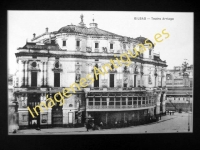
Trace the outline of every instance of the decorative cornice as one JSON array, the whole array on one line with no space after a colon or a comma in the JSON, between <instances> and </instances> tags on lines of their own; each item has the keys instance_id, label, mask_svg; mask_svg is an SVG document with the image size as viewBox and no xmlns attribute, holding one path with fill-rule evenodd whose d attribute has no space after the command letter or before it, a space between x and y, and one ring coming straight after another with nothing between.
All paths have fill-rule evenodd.
<instances>
[{"instance_id":1,"label":"decorative cornice","mask_svg":"<svg viewBox=\"0 0 200 150\"><path fill-rule=\"evenodd\" d=\"M23 56L31 56L46 57L50 58L51 57L57 57L57 56L61 58L74 58L89 59L106 59L111 60L109 59L114 59L114 55L112 56L102 56L98 54L97 56L88 56L81 54L58 54L42 53L30 53L22 52L20 53L15 53L16 57ZM130 58L131 61L136 62L142 63L145 64L151 64L159 66L167 67L169 65L163 64L161 64L162 61L157 62L157 61L155 62L144 60L136 58Z\"/></svg>"}]
</instances>

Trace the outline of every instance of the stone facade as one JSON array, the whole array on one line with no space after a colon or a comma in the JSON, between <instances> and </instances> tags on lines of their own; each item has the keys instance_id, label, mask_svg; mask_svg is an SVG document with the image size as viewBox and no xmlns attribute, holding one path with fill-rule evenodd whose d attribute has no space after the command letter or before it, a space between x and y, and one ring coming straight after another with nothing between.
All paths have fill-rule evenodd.
<instances>
[{"instance_id":1,"label":"stone facade","mask_svg":"<svg viewBox=\"0 0 200 150\"><path fill-rule=\"evenodd\" d=\"M19 104L18 112L19 114L19 127L26 127L45 126L49 127L56 126L61 126L66 127L84 123L87 117L94 117L95 112L103 112L96 115L98 121L105 121L105 114L111 116L122 116L117 114L119 113L130 116L125 118L131 119L131 115L127 112L131 110L133 114L157 115L165 111L165 101L164 101L166 90L166 62L161 60L159 55L154 53L154 44L151 48L143 42L147 39L143 37L131 38L122 36L102 30L97 27L97 23L91 23L88 29L82 21L77 25L70 25L63 27L57 31L49 32L47 28L44 34L33 37L32 42L27 42L25 46L18 49L16 56L18 65L17 72L14 78L14 91L15 97ZM76 91L70 98L66 98L63 106L58 106L59 104L40 113L38 117L32 118L27 108L29 106L33 108L41 102L46 100L46 95L53 97L55 93L62 91L62 88L69 87L74 83L79 83L81 78L86 77L88 73L94 76L93 66L100 68L112 59L119 58L121 54L130 50L134 53L133 48L139 50L142 44L147 50L135 58L130 58L132 63L128 66L124 63L116 69L111 70L105 75L99 75L98 81L90 84L85 88ZM106 107L98 107L105 103L102 96L106 98ZM90 97L93 97L93 108L89 103ZM112 110L112 115L108 113ZM77 112L81 113L77 117ZM114 94L112 99L110 95ZM141 97L144 102L140 101Z\"/></svg>"},{"instance_id":2,"label":"stone facade","mask_svg":"<svg viewBox=\"0 0 200 150\"><path fill-rule=\"evenodd\" d=\"M185 73L183 74L180 66L175 66L174 69L168 69L166 75L166 85L168 89L168 91L166 97L166 109L170 110L173 109L181 109L185 111L192 110L193 96L193 65L191 65L187 67Z\"/></svg>"}]
</instances>

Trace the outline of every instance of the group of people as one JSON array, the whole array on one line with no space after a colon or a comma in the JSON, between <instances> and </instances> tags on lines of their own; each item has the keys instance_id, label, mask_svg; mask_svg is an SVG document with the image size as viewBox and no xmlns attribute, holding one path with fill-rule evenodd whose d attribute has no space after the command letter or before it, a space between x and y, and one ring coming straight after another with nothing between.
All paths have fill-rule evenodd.
<instances>
[{"instance_id":1,"label":"group of people","mask_svg":"<svg viewBox=\"0 0 200 150\"><path fill-rule=\"evenodd\" d=\"M89 131L89 129L95 130L99 130L111 128L121 128L130 126L134 126L143 124L155 121L155 119L151 118L147 119L143 119L135 121L131 120L122 120L120 121L118 120L106 123L106 122L101 121L98 123L91 122L87 122L86 125L87 131Z\"/></svg>"},{"instance_id":2,"label":"group of people","mask_svg":"<svg viewBox=\"0 0 200 150\"><path fill-rule=\"evenodd\" d=\"M168 111L168 114L173 115L174 115L174 111Z\"/></svg>"}]
</instances>

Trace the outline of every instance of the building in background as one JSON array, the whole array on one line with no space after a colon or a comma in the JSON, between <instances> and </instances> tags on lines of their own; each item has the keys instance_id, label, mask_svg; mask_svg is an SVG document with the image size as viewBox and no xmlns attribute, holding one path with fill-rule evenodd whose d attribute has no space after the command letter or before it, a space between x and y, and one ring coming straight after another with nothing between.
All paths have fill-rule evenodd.
<instances>
[{"instance_id":1,"label":"building in background","mask_svg":"<svg viewBox=\"0 0 200 150\"><path fill-rule=\"evenodd\" d=\"M166 109L170 110L173 109L182 109L183 111L187 111L188 109L192 110L193 94L193 65L189 65L191 66L187 66L183 72L183 68L180 66L175 66L174 69L170 70L167 70L166 81L166 85L168 90L166 98ZM188 105L188 101L189 99L189 103Z\"/></svg>"},{"instance_id":2,"label":"building in background","mask_svg":"<svg viewBox=\"0 0 200 150\"><path fill-rule=\"evenodd\" d=\"M19 114L19 128L31 128L37 126L47 126L51 127L58 126L66 127L84 123L86 118L94 118L96 124L99 124L101 121L108 124L112 124L116 121L126 121L141 122L151 116L156 116L165 112L166 80L166 61L160 60L160 55L154 53L154 44L150 41L146 41L152 44L151 49L145 42L146 38L142 37L135 38L131 38L119 35L100 29L96 22L90 23L89 29L85 24L81 15L81 22L77 25L68 25L61 28L57 31L51 32L46 28L45 32L37 36L33 34L32 42L27 42L24 46L17 49L16 57L18 65L18 71L14 79L14 92L16 100L19 104L18 112ZM47 95L53 98L57 92L62 92L63 88L68 87L73 83L79 83L81 78L85 77L89 74L94 77L94 66L100 69L104 65L116 57L120 58L120 55L130 50L134 53L133 48L140 49L139 44L143 44L147 51L135 58L130 58L132 63L128 66L124 63L116 69L112 66L112 70L110 69L107 74L98 76L98 80L95 80L94 83L87 82L89 86L80 90L76 89L76 93L72 93L71 97L65 99L65 103L61 107L57 101L54 106L46 110L44 107L41 113L37 107L38 117L33 109L42 102L45 102ZM33 118L27 108L28 107L31 109L35 117Z\"/></svg>"}]
</instances>

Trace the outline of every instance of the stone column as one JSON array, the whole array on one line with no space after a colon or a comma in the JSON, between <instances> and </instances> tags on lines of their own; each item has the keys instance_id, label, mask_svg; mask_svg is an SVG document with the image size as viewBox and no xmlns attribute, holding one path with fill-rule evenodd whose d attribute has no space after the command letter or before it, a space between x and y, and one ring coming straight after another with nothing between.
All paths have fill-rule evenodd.
<instances>
[{"instance_id":1,"label":"stone column","mask_svg":"<svg viewBox=\"0 0 200 150\"><path fill-rule=\"evenodd\" d=\"M25 63L24 68L25 75L24 78L25 83L24 84L26 87L27 83L27 65L28 61L23 62Z\"/></svg>"},{"instance_id":2,"label":"stone column","mask_svg":"<svg viewBox=\"0 0 200 150\"><path fill-rule=\"evenodd\" d=\"M26 81L27 85L26 83L27 87L29 87L29 62L27 60L27 70L26 68L27 72L26 71L27 75L27 83Z\"/></svg>"},{"instance_id":3,"label":"stone column","mask_svg":"<svg viewBox=\"0 0 200 150\"><path fill-rule=\"evenodd\" d=\"M42 66L41 75L41 86L44 86L44 70L45 72L44 67L44 63L46 62L41 61Z\"/></svg>"},{"instance_id":4,"label":"stone column","mask_svg":"<svg viewBox=\"0 0 200 150\"><path fill-rule=\"evenodd\" d=\"M48 86L48 62L45 62L44 66L46 74L45 72L44 76L44 85Z\"/></svg>"},{"instance_id":5,"label":"stone column","mask_svg":"<svg viewBox=\"0 0 200 150\"><path fill-rule=\"evenodd\" d=\"M25 86L25 73L26 75L25 69L26 61L23 61L23 84L21 85Z\"/></svg>"},{"instance_id":6,"label":"stone column","mask_svg":"<svg viewBox=\"0 0 200 150\"><path fill-rule=\"evenodd\" d=\"M165 105L166 99L165 101L166 97L166 93L164 93L163 96L163 112L167 111L166 110L166 106Z\"/></svg>"},{"instance_id":7,"label":"stone column","mask_svg":"<svg viewBox=\"0 0 200 150\"><path fill-rule=\"evenodd\" d=\"M107 107L109 107L109 97L106 98L107 102Z\"/></svg>"},{"instance_id":8,"label":"stone column","mask_svg":"<svg viewBox=\"0 0 200 150\"><path fill-rule=\"evenodd\" d=\"M122 97L120 97L120 108L122 108Z\"/></svg>"},{"instance_id":9,"label":"stone column","mask_svg":"<svg viewBox=\"0 0 200 150\"><path fill-rule=\"evenodd\" d=\"M156 103L156 114L160 114L160 99L161 93L159 93L157 94Z\"/></svg>"},{"instance_id":10,"label":"stone column","mask_svg":"<svg viewBox=\"0 0 200 150\"><path fill-rule=\"evenodd\" d=\"M128 97L126 97L126 108L128 105Z\"/></svg>"},{"instance_id":11,"label":"stone column","mask_svg":"<svg viewBox=\"0 0 200 150\"><path fill-rule=\"evenodd\" d=\"M95 97L93 97L93 108L95 108Z\"/></svg>"},{"instance_id":12,"label":"stone column","mask_svg":"<svg viewBox=\"0 0 200 150\"><path fill-rule=\"evenodd\" d=\"M47 121L48 126L51 126L52 122L52 108L48 108L47 117L48 118Z\"/></svg>"}]
</instances>

